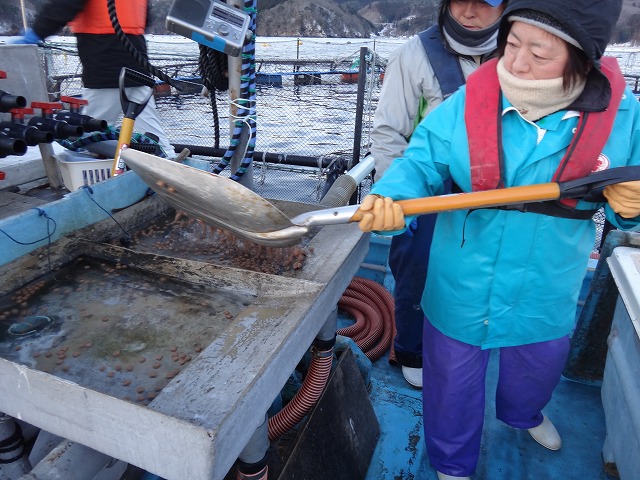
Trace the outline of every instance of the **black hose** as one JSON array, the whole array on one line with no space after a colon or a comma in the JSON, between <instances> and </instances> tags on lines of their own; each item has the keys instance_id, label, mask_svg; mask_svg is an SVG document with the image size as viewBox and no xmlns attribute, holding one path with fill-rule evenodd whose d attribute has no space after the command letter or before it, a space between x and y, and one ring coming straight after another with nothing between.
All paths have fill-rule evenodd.
<instances>
[{"instance_id":1,"label":"black hose","mask_svg":"<svg viewBox=\"0 0 640 480\"><path fill-rule=\"evenodd\" d=\"M151 64L149 62L135 47L122 29L117 16L116 9L115 0L107 0L108 11L111 23L117 36L125 48L142 67L148 72L154 76L164 81L175 88L179 91L184 90L180 85L163 72Z\"/></svg>"},{"instance_id":2,"label":"black hose","mask_svg":"<svg viewBox=\"0 0 640 480\"><path fill-rule=\"evenodd\" d=\"M214 125L214 147L219 149L220 143L220 132L219 119L215 91L227 91L229 87L228 72L228 56L222 52L217 51L199 43L199 70L204 86L208 89L211 103Z\"/></svg>"},{"instance_id":3,"label":"black hose","mask_svg":"<svg viewBox=\"0 0 640 480\"><path fill-rule=\"evenodd\" d=\"M257 127L256 126L256 95L255 80L256 75L255 66L255 37L256 25L255 20L257 11L256 0L244 0L244 11L250 14L249 29L251 35L250 39L245 40L242 51L242 63L240 75L240 91L237 99L238 107L235 117L234 127L229 147L218 164L211 170L215 174L220 174L237 154L237 146L243 142L243 133L246 129L248 134L241 164L229 179L239 181L251 165L255 148Z\"/></svg>"}]
</instances>

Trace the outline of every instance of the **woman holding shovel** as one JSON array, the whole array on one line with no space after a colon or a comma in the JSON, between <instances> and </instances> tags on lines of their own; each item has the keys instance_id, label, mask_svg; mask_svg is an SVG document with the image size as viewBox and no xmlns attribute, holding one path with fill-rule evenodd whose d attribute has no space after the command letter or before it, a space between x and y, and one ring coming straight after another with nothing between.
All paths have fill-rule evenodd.
<instances>
[{"instance_id":1,"label":"woman holding shovel","mask_svg":"<svg viewBox=\"0 0 640 480\"><path fill-rule=\"evenodd\" d=\"M502 209L461 210L439 214L434 234L428 274L421 304L426 316L423 343L423 389L425 440L430 461L440 479L469 478L474 473L480 452L485 400L485 377L490 349L500 348L500 372L496 395L496 417L511 427L527 430L534 440L552 451L561 448L561 439L552 422L542 413L559 381L569 350L569 336L573 329L579 292L595 238L594 211L603 206L607 219L620 229L640 230L640 181L605 186L603 199L536 203ZM640 164L640 106L624 83L615 59L602 58L621 9L621 0L511 0L505 10L498 35L499 59L486 63L468 78L468 84L436 109L418 126L403 157L396 159L362 203L360 229L400 233L412 218L405 218L396 200L441 194L444 182L449 179L463 192L569 180L609 168Z\"/></svg>"}]
</instances>

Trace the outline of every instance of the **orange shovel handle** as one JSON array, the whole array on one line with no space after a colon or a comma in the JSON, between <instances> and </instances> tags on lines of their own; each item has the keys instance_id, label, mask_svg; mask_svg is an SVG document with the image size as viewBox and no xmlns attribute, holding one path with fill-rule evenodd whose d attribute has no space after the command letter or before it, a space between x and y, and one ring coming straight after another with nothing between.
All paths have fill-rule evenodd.
<instances>
[{"instance_id":1,"label":"orange shovel handle","mask_svg":"<svg viewBox=\"0 0 640 480\"><path fill-rule=\"evenodd\" d=\"M502 189L446 195L397 201L405 215L417 215L464 209L484 208L514 204L560 199L560 185L555 182L535 185L513 187ZM359 221L363 215L358 211L351 217L350 222Z\"/></svg>"}]
</instances>

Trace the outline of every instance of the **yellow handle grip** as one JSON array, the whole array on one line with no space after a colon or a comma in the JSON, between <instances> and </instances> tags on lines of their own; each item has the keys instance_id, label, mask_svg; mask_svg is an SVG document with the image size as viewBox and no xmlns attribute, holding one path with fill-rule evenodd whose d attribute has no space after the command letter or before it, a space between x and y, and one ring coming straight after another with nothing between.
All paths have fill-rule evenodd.
<instances>
[{"instance_id":1,"label":"yellow handle grip","mask_svg":"<svg viewBox=\"0 0 640 480\"><path fill-rule=\"evenodd\" d=\"M129 145L133 134L133 130L135 121L132 119L125 117L123 119L120 131L117 148L115 153L114 160L112 168L112 176L115 176L121 172L123 166L119 165L120 163L120 152L123 145Z\"/></svg>"}]
</instances>

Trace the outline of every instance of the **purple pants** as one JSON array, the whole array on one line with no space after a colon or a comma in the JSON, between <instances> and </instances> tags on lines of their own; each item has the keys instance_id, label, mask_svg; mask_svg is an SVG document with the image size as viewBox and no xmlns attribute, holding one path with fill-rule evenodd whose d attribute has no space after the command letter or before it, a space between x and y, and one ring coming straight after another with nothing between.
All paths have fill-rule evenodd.
<instances>
[{"instance_id":1,"label":"purple pants","mask_svg":"<svg viewBox=\"0 0 640 480\"><path fill-rule=\"evenodd\" d=\"M473 474L478 463L485 408L485 380L490 351L455 340L442 334L425 318L423 341L423 413L426 449L432 466L438 471L452 476L469 476ZM559 382L569 351L569 337L564 337L556 340L500 349L499 374L496 395L496 418L515 428L525 429L537 426L544 420L541 411L551 399L552 392Z\"/></svg>"}]
</instances>

